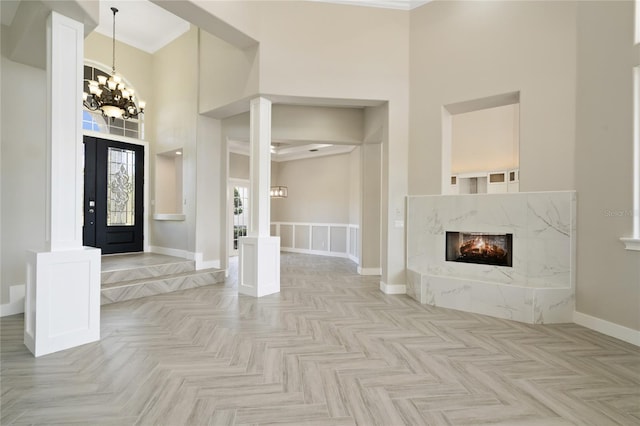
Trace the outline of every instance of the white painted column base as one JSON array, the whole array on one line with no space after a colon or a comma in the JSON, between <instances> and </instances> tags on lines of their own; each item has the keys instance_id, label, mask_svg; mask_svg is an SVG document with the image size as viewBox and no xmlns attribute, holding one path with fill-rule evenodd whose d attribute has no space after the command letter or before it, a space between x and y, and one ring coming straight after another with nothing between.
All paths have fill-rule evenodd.
<instances>
[{"instance_id":1,"label":"white painted column base","mask_svg":"<svg viewBox=\"0 0 640 426\"><path fill-rule=\"evenodd\" d=\"M101 249L85 247L79 250L27 252L27 279L25 301L25 320L24 343L36 357L100 340L100 285Z\"/></svg>"},{"instance_id":2,"label":"white painted column base","mask_svg":"<svg viewBox=\"0 0 640 426\"><path fill-rule=\"evenodd\" d=\"M280 292L280 237L241 237L239 240L239 269L238 290L240 294L256 297L259 297Z\"/></svg>"}]
</instances>

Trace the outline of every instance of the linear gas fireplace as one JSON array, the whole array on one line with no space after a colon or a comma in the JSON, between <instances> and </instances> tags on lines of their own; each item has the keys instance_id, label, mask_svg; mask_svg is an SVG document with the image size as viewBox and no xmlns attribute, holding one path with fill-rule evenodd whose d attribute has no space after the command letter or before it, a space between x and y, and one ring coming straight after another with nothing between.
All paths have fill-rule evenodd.
<instances>
[{"instance_id":1,"label":"linear gas fireplace","mask_svg":"<svg viewBox=\"0 0 640 426\"><path fill-rule=\"evenodd\" d=\"M512 267L512 234L502 234L475 232L452 232L446 231L446 260L448 261Z\"/></svg>"}]
</instances>

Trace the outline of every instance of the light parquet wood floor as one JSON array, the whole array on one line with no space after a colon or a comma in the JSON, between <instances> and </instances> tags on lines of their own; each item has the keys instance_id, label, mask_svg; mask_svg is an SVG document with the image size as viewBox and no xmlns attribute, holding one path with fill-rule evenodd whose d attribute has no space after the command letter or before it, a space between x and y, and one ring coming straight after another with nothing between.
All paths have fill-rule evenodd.
<instances>
[{"instance_id":1,"label":"light parquet wood floor","mask_svg":"<svg viewBox=\"0 0 640 426\"><path fill-rule=\"evenodd\" d=\"M422 305L405 296L386 296L379 291L379 277L360 277L349 260L282 253L281 293L257 299L237 295L234 281L216 285L102 306L102 341L35 359L23 345L23 316L1 318L1 424L89 424L237 425L278 424L305 425L468 425L491 424L514 425L640 425L640 349L576 325L529 325Z\"/></svg>"}]
</instances>

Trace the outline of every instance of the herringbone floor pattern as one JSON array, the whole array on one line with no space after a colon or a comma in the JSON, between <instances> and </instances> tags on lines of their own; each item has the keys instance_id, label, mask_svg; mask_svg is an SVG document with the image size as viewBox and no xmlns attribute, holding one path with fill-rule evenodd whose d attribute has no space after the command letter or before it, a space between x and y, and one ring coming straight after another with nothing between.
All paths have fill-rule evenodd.
<instances>
[{"instance_id":1,"label":"herringbone floor pattern","mask_svg":"<svg viewBox=\"0 0 640 426\"><path fill-rule=\"evenodd\" d=\"M405 296L386 296L378 290L379 277L358 277L353 264L347 260L282 253L282 293L258 299L238 295L233 282L118 303L102 307L102 341L36 359L22 346L23 320L21 315L1 319L1 424L138 424L193 425L207 424L376 425L633 425L640 424L640 349L575 325L529 325L422 305Z\"/></svg>"}]
</instances>

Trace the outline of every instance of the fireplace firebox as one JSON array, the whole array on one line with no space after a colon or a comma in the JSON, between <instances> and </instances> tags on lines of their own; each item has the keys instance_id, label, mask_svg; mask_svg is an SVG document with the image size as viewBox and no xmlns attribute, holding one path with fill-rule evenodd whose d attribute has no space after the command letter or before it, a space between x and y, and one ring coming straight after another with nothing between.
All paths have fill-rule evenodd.
<instances>
[{"instance_id":1,"label":"fireplace firebox","mask_svg":"<svg viewBox=\"0 0 640 426\"><path fill-rule=\"evenodd\" d=\"M452 232L446 231L446 260L448 261L512 267L512 234L508 233L503 234L476 232Z\"/></svg>"}]
</instances>

